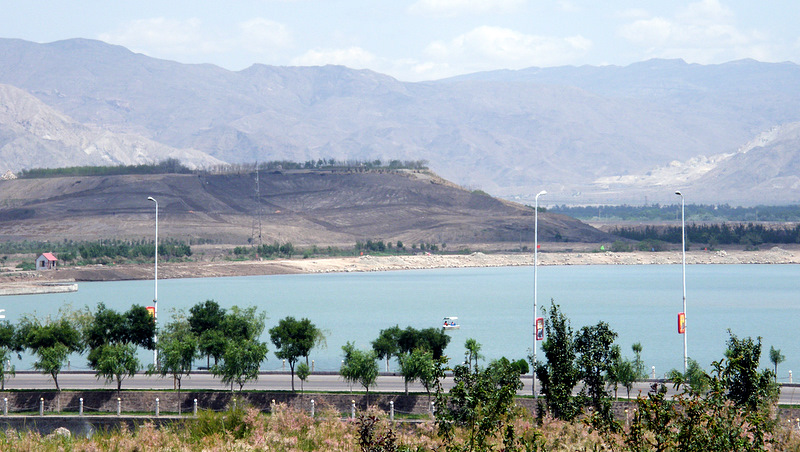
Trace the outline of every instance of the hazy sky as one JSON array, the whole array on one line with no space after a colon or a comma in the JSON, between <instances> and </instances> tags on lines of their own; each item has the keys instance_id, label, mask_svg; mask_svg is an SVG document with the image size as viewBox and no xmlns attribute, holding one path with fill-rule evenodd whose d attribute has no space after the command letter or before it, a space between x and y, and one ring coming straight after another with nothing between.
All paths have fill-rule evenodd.
<instances>
[{"instance_id":1,"label":"hazy sky","mask_svg":"<svg viewBox=\"0 0 800 452\"><path fill-rule=\"evenodd\" d=\"M236 71L257 63L280 66L339 64L358 69L370 69L407 81L431 80L464 73L505 68L518 69L533 66L627 64L652 58L678 58L697 63L720 63L747 57L767 62L800 61L800 6L796 0L657 0L377 0L230 0L226 2L195 0L81 1L47 0L0 0L0 38L18 38L42 43L77 37L103 40L154 57L189 63L212 63Z\"/></svg>"}]
</instances>

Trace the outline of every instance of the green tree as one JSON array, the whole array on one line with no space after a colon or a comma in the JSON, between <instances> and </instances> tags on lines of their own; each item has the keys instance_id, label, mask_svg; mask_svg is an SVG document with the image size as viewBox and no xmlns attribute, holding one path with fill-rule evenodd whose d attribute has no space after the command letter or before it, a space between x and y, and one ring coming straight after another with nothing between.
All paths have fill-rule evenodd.
<instances>
[{"instance_id":1,"label":"green tree","mask_svg":"<svg viewBox=\"0 0 800 452\"><path fill-rule=\"evenodd\" d=\"M401 331L398 337L398 345L402 353L409 353L419 347L432 352L434 360L443 357L443 352L451 339L441 328L429 328L417 330L410 326Z\"/></svg>"},{"instance_id":2,"label":"green tree","mask_svg":"<svg viewBox=\"0 0 800 452\"><path fill-rule=\"evenodd\" d=\"M96 362L96 376L99 380L102 376L108 382L116 381L118 394L121 390L121 385L123 380L127 377L133 377L140 368L141 364L137 357L135 348L132 344L122 343L104 345L99 348L100 352Z\"/></svg>"},{"instance_id":3,"label":"green tree","mask_svg":"<svg viewBox=\"0 0 800 452\"><path fill-rule=\"evenodd\" d=\"M79 314L67 307L59 310L58 321L48 318L43 321L35 317L29 316L23 316L16 331L16 340L23 347L33 352L38 358L33 367L52 377L59 393L58 376L70 353L82 351L83 345L80 332L77 326Z\"/></svg>"},{"instance_id":4,"label":"green tree","mask_svg":"<svg viewBox=\"0 0 800 452\"><path fill-rule=\"evenodd\" d=\"M380 331L378 337L371 343L378 359L385 359L386 363L386 371L389 372L389 360L393 357L401 357L400 352L399 339L402 332L398 325L394 326Z\"/></svg>"},{"instance_id":5,"label":"green tree","mask_svg":"<svg viewBox=\"0 0 800 452\"><path fill-rule=\"evenodd\" d=\"M549 411L556 419L571 420L580 412L580 407L572 401L572 391L579 380L580 374L575 362L576 357L575 336L569 321L552 299L550 309L543 308L545 316L545 339L541 345L546 359L545 363L533 363L537 377L541 383L541 392L544 396Z\"/></svg>"},{"instance_id":6,"label":"green tree","mask_svg":"<svg viewBox=\"0 0 800 452\"><path fill-rule=\"evenodd\" d=\"M222 330L222 326L226 312L218 303L213 300L206 300L205 302L199 303L190 308L188 318L190 329L198 338L198 345L199 349L207 358L207 364L210 368L210 357L214 356L215 365L224 352L225 344L224 334Z\"/></svg>"},{"instance_id":7,"label":"green tree","mask_svg":"<svg viewBox=\"0 0 800 452\"><path fill-rule=\"evenodd\" d=\"M432 356L432 353L423 349L416 349L410 353L402 355L398 358L400 368L400 372L404 379L405 387L405 394L408 395L408 384L417 381L423 382L430 398L430 386L426 383L430 383L430 377L434 370L435 366L435 361Z\"/></svg>"},{"instance_id":8,"label":"green tree","mask_svg":"<svg viewBox=\"0 0 800 452\"><path fill-rule=\"evenodd\" d=\"M99 356L107 345L129 344L134 346L140 346L147 349L154 349L155 322L145 307L134 304L126 313L120 313L108 308L101 302L94 314L83 319L83 336L85 345L89 350L88 359L90 367L97 370Z\"/></svg>"},{"instance_id":9,"label":"green tree","mask_svg":"<svg viewBox=\"0 0 800 452\"><path fill-rule=\"evenodd\" d=\"M310 369L307 363L299 363L297 367L297 375L301 382L301 394L303 391L304 383L308 378L310 374Z\"/></svg>"},{"instance_id":10,"label":"green tree","mask_svg":"<svg viewBox=\"0 0 800 452\"><path fill-rule=\"evenodd\" d=\"M289 316L279 321L279 324L269 330L270 337L272 342L276 348L275 354L278 359L286 359L290 366L292 391L295 392L294 381L294 377L295 365L299 357L307 356L314 345L317 334L317 327L306 318L297 321L294 317Z\"/></svg>"},{"instance_id":11,"label":"green tree","mask_svg":"<svg viewBox=\"0 0 800 452\"><path fill-rule=\"evenodd\" d=\"M710 378L709 376L696 360L689 358L687 360L687 369L685 374L676 369L674 369L667 373L667 378L677 384L679 382L683 384L687 384L693 391L699 394L704 394L709 390Z\"/></svg>"},{"instance_id":12,"label":"green tree","mask_svg":"<svg viewBox=\"0 0 800 452\"><path fill-rule=\"evenodd\" d=\"M158 374L164 377L170 375L178 387L178 405L177 410L180 414L181 408L180 395L183 377L190 375L194 359L198 357L198 344L196 336L190 329L188 322L181 313L175 313L172 321L163 328L157 344L158 350L158 368L151 368L150 372Z\"/></svg>"},{"instance_id":13,"label":"green tree","mask_svg":"<svg viewBox=\"0 0 800 452\"><path fill-rule=\"evenodd\" d=\"M777 370L778 364L782 363L785 359L785 356L782 354L780 349L775 349L774 346L770 347L769 357L770 361L774 366L774 373L777 380Z\"/></svg>"},{"instance_id":14,"label":"green tree","mask_svg":"<svg viewBox=\"0 0 800 452\"><path fill-rule=\"evenodd\" d=\"M463 365L457 365L453 370L453 388L446 394L438 389L436 400L436 422L446 450L459 451L476 451L495 450L489 442L499 433L503 436L503 450L517 450L517 443L520 439L514 430L514 421L517 416L514 410L516 392L522 388L518 367L514 366L505 358L491 362L484 370ZM454 426L464 427L470 433L467 444L454 444Z\"/></svg>"},{"instance_id":15,"label":"green tree","mask_svg":"<svg viewBox=\"0 0 800 452\"><path fill-rule=\"evenodd\" d=\"M348 341L342 348L345 358L340 370L340 374L344 380L350 383L357 383L364 387L366 392L366 405L369 406L369 388L375 385L379 371L377 361L377 356L373 350L367 351L356 349L353 343Z\"/></svg>"},{"instance_id":16,"label":"green tree","mask_svg":"<svg viewBox=\"0 0 800 452\"><path fill-rule=\"evenodd\" d=\"M23 347L19 344L15 326L6 320L0 323L0 390L4 390L6 381L11 377L15 376L15 366L10 364L10 359L13 353L19 353L23 351Z\"/></svg>"},{"instance_id":17,"label":"green tree","mask_svg":"<svg viewBox=\"0 0 800 452\"><path fill-rule=\"evenodd\" d=\"M754 340L749 337L741 340L728 329L729 338L725 355L729 362L722 377L728 390L727 397L738 405L745 405L752 410L756 409L761 400L770 398L777 391L774 374L769 370L758 371L761 352L761 337Z\"/></svg>"},{"instance_id":18,"label":"green tree","mask_svg":"<svg viewBox=\"0 0 800 452\"><path fill-rule=\"evenodd\" d=\"M478 364L478 360L485 358L480 353L482 345L472 338L468 338L465 342L464 346L466 351L465 352L465 359L469 367L472 367L472 363L474 360L474 366L477 370Z\"/></svg>"},{"instance_id":19,"label":"green tree","mask_svg":"<svg viewBox=\"0 0 800 452\"><path fill-rule=\"evenodd\" d=\"M244 385L249 381L258 379L258 372L261 364L266 358L268 351L267 344L256 340L243 341L245 342L231 341L228 342L220 363L213 366L211 371L215 376L220 376L224 384L230 384L232 393L234 383L239 384L239 391L241 392Z\"/></svg>"},{"instance_id":20,"label":"green tree","mask_svg":"<svg viewBox=\"0 0 800 452\"><path fill-rule=\"evenodd\" d=\"M8 348L4 347L0 347L0 390L5 390L5 382L11 377L15 376L15 365L9 365L7 369L5 362L10 362L11 352Z\"/></svg>"},{"instance_id":21,"label":"green tree","mask_svg":"<svg viewBox=\"0 0 800 452\"><path fill-rule=\"evenodd\" d=\"M586 391L592 405L598 413L604 413L608 420L611 420L610 403L605 387L607 375L612 369L614 361L619 358L619 347L613 347L617 333L610 329L607 323L601 321L596 326L583 326L575 338L575 349L577 353L577 362L580 377L584 384L582 395Z\"/></svg>"},{"instance_id":22,"label":"green tree","mask_svg":"<svg viewBox=\"0 0 800 452\"><path fill-rule=\"evenodd\" d=\"M58 376L62 368L65 363L70 352L67 346L59 342L50 346L40 347L35 349L35 353L38 358L34 365L34 369L41 371L45 374L49 374L53 379L57 392L61 391L58 381Z\"/></svg>"},{"instance_id":23,"label":"green tree","mask_svg":"<svg viewBox=\"0 0 800 452\"><path fill-rule=\"evenodd\" d=\"M637 343L632 344L632 350L634 353L634 358L633 365L637 380L648 378L645 370L645 366L641 356L642 350L642 346L640 342L635 342Z\"/></svg>"}]
</instances>

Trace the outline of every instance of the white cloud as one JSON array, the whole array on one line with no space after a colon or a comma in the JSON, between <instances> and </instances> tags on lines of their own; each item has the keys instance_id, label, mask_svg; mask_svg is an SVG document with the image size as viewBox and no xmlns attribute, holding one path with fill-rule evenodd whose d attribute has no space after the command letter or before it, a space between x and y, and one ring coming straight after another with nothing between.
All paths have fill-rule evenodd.
<instances>
[{"instance_id":1,"label":"white cloud","mask_svg":"<svg viewBox=\"0 0 800 452\"><path fill-rule=\"evenodd\" d=\"M451 16L465 14L504 13L515 10L520 6L525 4L526 0L418 0L408 8L410 13L424 15Z\"/></svg>"},{"instance_id":2,"label":"white cloud","mask_svg":"<svg viewBox=\"0 0 800 452\"><path fill-rule=\"evenodd\" d=\"M256 52L262 52L267 49L283 48L291 44L292 40L291 34L286 26L277 22L262 18L255 18L239 24L240 35L239 40L246 49Z\"/></svg>"},{"instance_id":3,"label":"white cloud","mask_svg":"<svg viewBox=\"0 0 800 452\"><path fill-rule=\"evenodd\" d=\"M768 58L769 51L764 43L764 38L758 31L742 31L737 26L734 13L717 0L702 0L691 4L676 12L673 17L647 16L638 15L633 21L622 26L618 32L620 36L635 44L647 49L650 57L681 57L691 62L712 63L745 57L760 58Z\"/></svg>"},{"instance_id":4,"label":"white cloud","mask_svg":"<svg viewBox=\"0 0 800 452\"><path fill-rule=\"evenodd\" d=\"M133 50L147 53L164 54L203 53L218 51L220 45L203 38L202 22L196 18L191 18L183 21L167 19L163 17L154 18L133 20L114 32L101 34L98 38L104 41L125 46Z\"/></svg>"},{"instance_id":5,"label":"white cloud","mask_svg":"<svg viewBox=\"0 0 800 452\"><path fill-rule=\"evenodd\" d=\"M373 67L376 62L375 56L369 52L359 47L348 47L350 48L332 49L317 49L311 50L291 61L291 65L304 66L320 66L329 64L338 65L342 65L356 69L363 69L367 68L374 69Z\"/></svg>"},{"instance_id":6,"label":"white cloud","mask_svg":"<svg viewBox=\"0 0 800 452\"><path fill-rule=\"evenodd\" d=\"M426 50L427 55L441 64L446 62L449 66L461 68L461 72L493 69L498 67L519 68L534 66L549 66L569 64L584 56L592 46L591 41L579 35L565 38L530 35L505 28L481 26L448 42L438 41L431 43Z\"/></svg>"}]
</instances>

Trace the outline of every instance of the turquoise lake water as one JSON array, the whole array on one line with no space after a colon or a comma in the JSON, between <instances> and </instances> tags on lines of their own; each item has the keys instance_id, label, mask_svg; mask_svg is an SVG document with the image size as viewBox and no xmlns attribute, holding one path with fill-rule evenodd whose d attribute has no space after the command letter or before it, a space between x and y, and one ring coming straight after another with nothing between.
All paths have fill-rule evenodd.
<instances>
[{"instance_id":1,"label":"turquoise lake water","mask_svg":"<svg viewBox=\"0 0 800 452\"><path fill-rule=\"evenodd\" d=\"M341 358L341 345L353 340L359 348L368 348L380 330L392 326L439 327L444 316L458 316L462 329L447 333L453 338L445 353L456 362L463 360L465 339L474 338L483 345L482 353L489 359L505 356L513 359L526 358L532 348L533 300L533 267L510 267L382 272L159 280L159 324L168 321L171 309L187 309L207 299L215 299L222 307L255 305L267 314L266 330L286 316L306 317L327 332L327 347L311 352L317 370L338 370ZM626 356L632 356L630 344L641 341L647 369L655 365L657 377L674 368L683 368L683 337L677 333L677 315L682 309L681 265L643 265L639 266L539 266L538 306L548 306L553 298L570 319L573 329L606 321L619 335L617 341ZM691 265L687 267L687 326L689 355L708 369L711 362L722 358L729 327L738 337L762 336L762 366L771 366L767 357L770 346L781 349L787 360L779 366L779 380L788 382L788 370L800 371L800 265ZM25 312L40 316L55 315L61 305L70 304L75 308L94 307L100 302L117 311L125 311L133 304L152 305L153 281L80 283L77 293L0 297L0 308L6 309L7 319L14 322ZM281 369L281 362L271 352L262 367L267 370ZM33 357L23 355L22 361L14 360L18 370L32 368ZM71 369L87 368L84 356L71 357ZM152 351L141 351L140 358L145 365L152 363ZM543 358L540 346L536 356Z\"/></svg>"}]
</instances>

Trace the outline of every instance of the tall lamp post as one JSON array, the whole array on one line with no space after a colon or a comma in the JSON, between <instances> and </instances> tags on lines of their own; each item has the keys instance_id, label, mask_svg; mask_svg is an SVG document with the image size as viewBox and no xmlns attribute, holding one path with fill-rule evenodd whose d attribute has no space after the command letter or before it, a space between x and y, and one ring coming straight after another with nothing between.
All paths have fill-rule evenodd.
<instances>
[{"instance_id":1,"label":"tall lamp post","mask_svg":"<svg viewBox=\"0 0 800 452\"><path fill-rule=\"evenodd\" d=\"M157 327L157 308L158 290L157 291L158 272L158 203L156 199L151 196L146 199L155 203L155 245L154 260L155 264L154 269L154 301L153 299L154 307L154 322ZM154 332L154 366L158 368L158 353L156 345L157 345L157 332Z\"/></svg>"},{"instance_id":2,"label":"tall lamp post","mask_svg":"<svg viewBox=\"0 0 800 452\"><path fill-rule=\"evenodd\" d=\"M684 343L684 375L686 374L688 365L686 322L686 261L685 230L685 206L684 197L681 191L676 191L675 194L681 197L681 208L682 230L682 269L683 291L683 300L682 325L679 322L679 329L682 326L683 331L682 331Z\"/></svg>"},{"instance_id":3,"label":"tall lamp post","mask_svg":"<svg viewBox=\"0 0 800 452\"><path fill-rule=\"evenodd\" d=\"M536 397L536 378L535 369L537 345L537 332L538 328L537 321L538 309L537 311L538 299L538 201L539 197L547 193L544 189L535 195L535 222L534 265L534 297L533 320L533 344L532 375L532 395Z\"/></svg>"}]
</instances>

